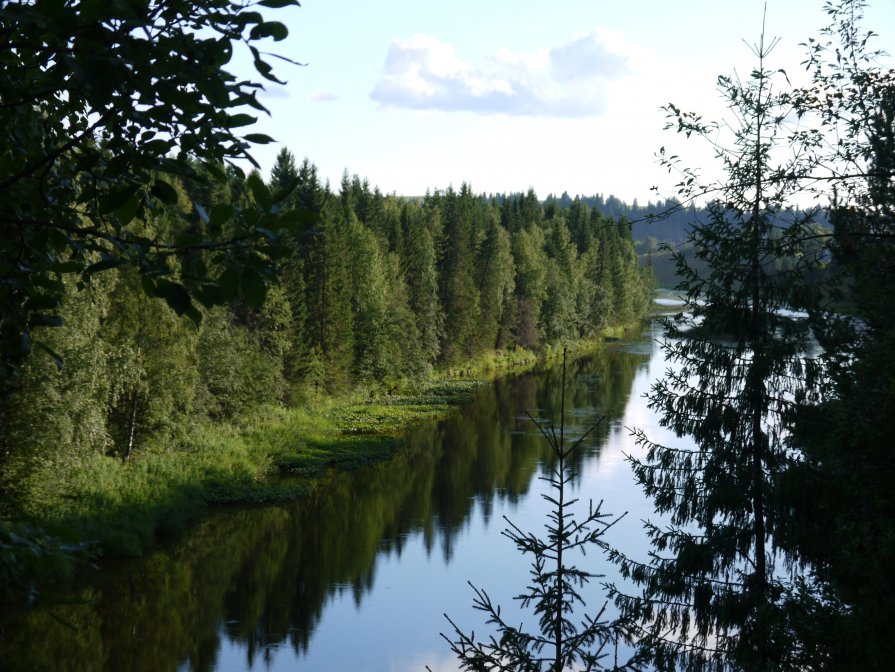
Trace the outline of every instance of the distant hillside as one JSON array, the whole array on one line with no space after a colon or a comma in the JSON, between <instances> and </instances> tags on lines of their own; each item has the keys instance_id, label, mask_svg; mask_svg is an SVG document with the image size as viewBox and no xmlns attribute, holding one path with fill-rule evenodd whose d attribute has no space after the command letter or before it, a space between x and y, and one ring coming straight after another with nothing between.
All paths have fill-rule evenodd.
<instances>
[{"instance_id":1,"label":"distant hillside","mask_svg":"<svg viewBox=\"0 0 895 672\"><path fill-rule=\"evenodd\" d=\"M632 236L635 241L646 241L650 238L655 239L647 248L655 248L656 243L666 242L679 244L685 242L691 225L698 220L707 221L707 209L693 206L684 206L674 199L640 205L636 198L631 205L611 195L607 198L600 194L589 196L570 196L566 191L560 196L549 195L545 201L545 208L552 202L560 209L568 208L576 199L587 204L589 208L599 210L604 216L618 220L623 217L632 223ZM822 210L815 215L816 224L829 228L829 224L825 211ZM798 213L801 211L797 208L793 212Z\"/></svg>"},{"instance_id":2,"label":"distant hillside","mask_svg":"<svg viewBox=\"0 0 895 672\"><path fill-rule=\"evenodd\" d=\"M683 205L674 199L661 200L640 205L637 199L629 204L612 195L605 197L601 194L589 196L571 196L565 191L559 196L550 193L542 202L531 189L528 193L498 194L482 195L483 200L502 204L507 200L540 204L548 217L554 212L566 211L577 201L598 212L605 217L618 221L624 218L631 223L631 236L641 254L657 249L660 243L668 243L678 246L686 242L690 228L695 221L708 221L708 213L705 208ZM825 211L819 211L815 217L816 223L827 228L829 224ZM792 214L800 212L797 207Z\"/></svg>"},{"instance_id":3,"label":"distant hillside","mask_svg":"<svg viewBox=\"0 0 895 672\"><path fill-rule=\"evenodd\" d=\"M632 235L635 240L647 240L650 236L659 242L670 242L679 243L685 240L691 223L704 212L701 208L685 207L673 199L640 205L636 199L630 205L611 195L607 199L601 194L590 196L579 196L571 197L566 191L560 196L549 195L545 202L545 207L553 201L559 209L567 208L577 198L593 209L597 209L605 216L618 220L623 217L632 222Z\"/></svg>"}]
</instances>

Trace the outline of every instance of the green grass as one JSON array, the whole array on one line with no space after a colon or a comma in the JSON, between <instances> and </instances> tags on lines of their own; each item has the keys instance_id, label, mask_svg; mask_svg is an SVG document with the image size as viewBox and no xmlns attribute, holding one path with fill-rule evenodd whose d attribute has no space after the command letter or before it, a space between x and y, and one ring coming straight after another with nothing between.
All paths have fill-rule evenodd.
<instances>
[{"instance_id":1,"label":"green grass","mask_svg":"<svg viewBox=\"0 0 895 672\"><path fill-rule=\"evenodd\" d=\"M401 394L372 397L355 394L315 400L313 404L289 408L263 407L238 426L206 423L197 424L168 445L153 445L139 451L128 463L96 453L81 456L75 463L56 464L51 461L35 472L26 511L45 520L53 529L66 530L79 538L94 540L106 554L139 556L161 538L178 532L201 516L209 505L276 503L297 498L314 486L314 479L331 469L347 470L390 457L400 445L406 429L421 422L442 418L484 383L474 380L442 380L419 384Z\"/></svg>"}]
</instances>

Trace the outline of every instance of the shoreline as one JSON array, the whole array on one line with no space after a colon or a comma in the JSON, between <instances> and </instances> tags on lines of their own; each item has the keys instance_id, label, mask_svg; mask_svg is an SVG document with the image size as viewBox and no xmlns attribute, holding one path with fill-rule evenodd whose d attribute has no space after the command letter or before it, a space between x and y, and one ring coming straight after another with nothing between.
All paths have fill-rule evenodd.
<instances>
[{"instance_id":1,"label":"shoreline","mask_svg":"<svg viewBox=\"0 0 895 672\"><path fill-rule=\"evenodd\" d=\"M282 503L299 499L314 489L320 479L331 471L349 471L391 458L401 446L405 433L415 426L451 416L482 387L501 376L514 375L557 362L563 355L561 346L536 352L525 350L495 351L459 365L434 371L428 380L408 383L402 391L389 394L357 391L288 407L263 407L238 424L197 424L184 436L176 437L166 445L147 448L127 463L99 454L84 457L80 470L60 483L59 504L37 515L38 502L30 503L25 512L31 527L37 522L61 550L54 559L51 542L43 563L26 574L31 591L35 584L50 586L79 572L80 567L141 557L184 534L213 509ZM584 356L620 339L639 325L640 321L621 327L606 327L598 337L566 346L572 356ZM16 589L13 585L10 597L17 602Z\"/></svg>"}]
</instances>

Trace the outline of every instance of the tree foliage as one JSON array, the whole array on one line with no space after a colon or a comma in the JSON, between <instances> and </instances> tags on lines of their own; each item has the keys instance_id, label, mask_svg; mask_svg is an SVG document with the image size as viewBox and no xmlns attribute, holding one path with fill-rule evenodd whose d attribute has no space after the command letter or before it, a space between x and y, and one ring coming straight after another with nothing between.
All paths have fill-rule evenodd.
<instances>
[{"instance_id":1,"label":"tree foliage","mask_svg":"<svg viewBox=\"0 0 895 672\"><path fill-rule=\"evenodd\" d=\"M251 204L195 202L178 208L177 180L211 183L225 179L224 161L250 158L250 145L272 141L265 135L243 131L265 109L257 97L262 84L239 78L225 69L238 48L247 49L261 79L279 83L262 47L270 40L282 40L288 32L282 23L266 20L258 9L299 5L293 0L262 0L253 6L228 0L174 1L131 0L111 4L94 0L75 2L5 0L0 13L0 131L5 139L0 158L0 187L4 194L0 215L0 352L5 390L18 374L20 363L36 343L61 362L44 340L33 340L35 328L61 325L60 309L66 276L86 285L97 273L126 264L139 270L143 292L162 298L179 314L200 318L194 299L207 306L239 295L260 304L258 286L271 277L275 235L289 221L277 213L277 199L260 180L251 178L243 185L252 195ZM166 231L145 231L138 224L163 214L179 222Z\"/></svg>"},{"instance_id":2,"label":"tree foliage","mask_svg":"<svg viewBox=\"0 0 895 672\"><path fill-rule=\"evenodd\" d=\"M895 69L881 65L883 55L873 47L874 32L863 27L863 2L838 2L825 5L831 24L808 43L811 84L797 91L795 98L804 115L819 120L817 150L826 172L813 175L836 186L829 207L833 231L826 244L835 271L827 291L834 308L847 306L848 312L819 312L812 324L822 347L826 393L820 404L802 407L793 426L805 458L787 473L785 506L791 522L782 538L788 549L812 567L812 585L798 596L809 607L802 629L810 664L819 669L885 669L895 654L892 601L892 575L888 569L895 561L895 477L891 447L895 401L891 355L893 344L892 298L895 198Z\"/></svg>"},{"instance_id":3,"label":"tree foliage","mask_svg":"<svg viewBox=\"0 0 895 672\"><path fill-rule=\"evenodd\" d=\"M645 660L660 669L882 669L891 659L891 606L877 596L889 593L891 545L892 517L887 421L891 394L890 337L891 313L886 314L892 199L892 71L880 69L868 42L874 35L859 28L862 3L846 1L825 6L833 24L807 44L810 85L795 89L784 71L769 64L773 41L755 46L756 65L748 78L720 77L719 86L734 122L712 123L669 104L669 128L710 142L726 173L722 182L705 184L675 156L662 155L663 163L683 176L678 186L684 204L701 195L710 198L705 221L696 221L690 239L697 264L675 252L688 312L669 322L664 348L672 366L648 396L663 425L693 445L664 446L635 430L646 457L632 459L635 475L666 520L646 525L654 548L648 563L615 554L624 575L642 588L637 596L616 591L616 602L632 616ZM819 208L799 210L792 201L809 197L826 206L832 233L813 219ZM836 312L847 305L857 316Z\"/></svg>"},{"instance_id":4,"label":"tree foliage","mask_svg":"<svg viewBox=\"0 0 895 672\"><path fill-rule=\"evenodd\" d=\"M497 632L486 639L477 639L474 632L467 633L445 614L454 631L452 635L442 635L458 658L461 669L477 672L515 671L612 670L629 669L628 663L618 665L617 648L622 631L618 623L606 617L606 606L580 617L576 612L587 607L580 591L593 579L600 576L577 567L569 557L574 553L597 549L605 551L608 547L602 536L621 519L601 512L602 501L595 507L591 501L584 517L578 518L571 512L578 500L570 497L568 490L576 475L569 464L573 452L583 444L599 422L583 433L570 445L566 445L564 417L558 428L553 425L543 426L531 417L548 444L555 461L549 476L540 477L550 485L550 493L541 495L552 507L547 516L544 535L524 531L507 518L508 527L501 533L513 542L520 553L531 556L531 581L516 598L523 609L531 609L538 622L537 632L513 625L485 590L470 584L475 594L473 607L487 616L487 623ZM560 410L565 415L565 363L564 359ZM605 659L614 653L610 663Z\"/></svg>"}]
</instances>

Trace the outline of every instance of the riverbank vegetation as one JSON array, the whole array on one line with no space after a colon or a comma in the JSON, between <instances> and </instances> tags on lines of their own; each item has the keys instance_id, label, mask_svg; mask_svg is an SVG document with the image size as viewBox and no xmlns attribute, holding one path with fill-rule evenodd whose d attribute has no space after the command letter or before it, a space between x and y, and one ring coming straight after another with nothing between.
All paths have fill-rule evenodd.
<instances>
[{"instance_id":1,"label":"riverbank vegetation","mask_svg":"<svg viewBox=\"0 0 895 672\"><path fill-rule=\"evenodd\" d=\"M147 669L174 669L188 659L196 670L226 665L221 646L252 642L239 660L259 665L269 647L306 653L320 637L332 602L341 596L363 608L383 586L382 569L398 556L412 558L420 538L434 566L460 557L471 524L485 507L496 514L504 504L525 502L545 464L552 464L552 452L532 424L519 418L524 409L539 409L547 417L559 417L561 376L555 364L529 373L499 377L464 407L464 412L441 423L426 423L411 430L394 457L351 471L329 470L299 500L260 507L226 507L213 510L174 543L161 545L139 560L106 562L101 571L81 571L89 578L75 583L74 600L39 605L0 625L0 656L6 670L79 669L84 661L101 660L112 670L131 666L133 633L138 632L142 642L161 643L150 657L148 643L141 649ZM568 378L589 380L589 384L567 386L567 409L590 407L598 390L599 414L607 417L592 434L594 445L583 446L568 459L581 474L595 446L609 439L625 412L633 382L649 362L648 354L632 354L608 347L569 362ZM427 621L414 604L399 603L400 618L432 624L427 642L437 643L443 605L437 600L426 603L431 613ZM433 594L414 583L411 589L425 600ZM591 417L578 416L573 434ZM381 642L379 648L388 649L392 642ZM465 592L457 602L466 604ZM372 654L366 647L358 655Z\"/></svg>"},{"instance_id":2,"label":"riverbank vegetation","mask_svg":"<svg viewBox=\"0 0 895 672\"><path fill-rule=\"evenodd\" d=\"M317 181L315 167L307 160L297 167L289 150L283 150L268 182L232 173L213 196L204 192L201 183L169 178L178 195L176 216L135 222L134 227L171 227L192 209L251 208L255 193L285 193L280 206L303 212L308 224L283 239L275 283L254 285L244 276L249 294L209 308L197 307L198 323L167 303L146 295L146 277L124 264L84 281L64 279L65 290L56 310L65 327L34 328L32 332L60 362L38 352L22 361L2 411L0 483L19 515L79 539L93 540L106 552L140 554L157 536L181 529L211 504L282 501L301 493L305 480L333 467L345 468L390 455L407 425L446 414L481 380L498 372L528 367L570 345L596 343L622 325L634 323L649 309L653 287L648 271L639 266L627 223L608 220L576 200L569 209L545 208L532 192L493 199L475 195L467 185L413 200L384 195L359 178L346 175L337 194ZM185 271L173 262L167 281L176 282Z\"/></svg>"},{"instance_id":3,"label":"riverbank vegetation","mask_svg":"<svg viewBox=\"0 0 895 672\"><path fill-rule=\"evenodd\" d=\"M228 2L137 2L111 8L93 3L3 2L0 43L13 46L0 54L0 125L9 148L1 152L0 255L0 584L12 585L48 558L68 555L65 530L116 552L139 553L157 533L179 528L210 503L276 500L294 495L298 486L275 479L318 474L330 466L351 464L387 454L401 426L441 413L469 390L468 380L490 369L527 364L568 344L599 339L606 329L633 322L646 311L653 286L648 273L639 267L626 220L607 218L577 199L566 207L544 206L534 192L484 198L466 184L412 199L385 194L347 171L339 187L319 183L314 165L283 148L270 175L245 174L234 161L253 162L249 149L272 138L241 131L255 120L246 110L263 111L256 82L238 79L224 69L235 49L246 49L261 80L277 82L267 49L287 35L286 26L263 15L299 4L291 0L261 0L256 8Z\"/></svg>"}]
</instances>

